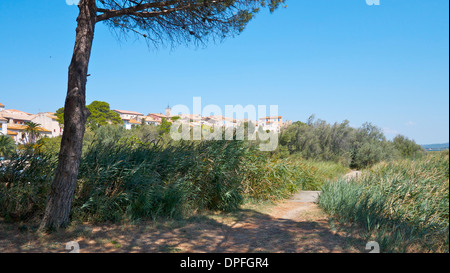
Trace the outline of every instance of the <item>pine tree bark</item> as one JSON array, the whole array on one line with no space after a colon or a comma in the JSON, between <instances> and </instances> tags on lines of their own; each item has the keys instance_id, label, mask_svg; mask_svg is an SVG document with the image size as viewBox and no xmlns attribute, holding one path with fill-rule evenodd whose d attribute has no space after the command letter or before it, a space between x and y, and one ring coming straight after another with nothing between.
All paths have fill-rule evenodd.
<instances>
[{"instance_id":1,"label":"pine tree bark","mask_svg":"<svg viewBox=\"0 0 450 273\"><path fill-rule=\"evenodd\" d=\"M96 19L96 9L95 0L81 0L79 4L79 14L77 20L77 24L75 45L71 62L69 67L68 78L68 88L65 102L64 119L65 123L58 163L50 194L47 203L44 216L41 222L40 231L47 231L66 227L70 221L70 214L80 163L83 139L85 131L85 126L89 113L86 107L85 95L87 78L88 67L94 35Z\"/></svg>"}]
</instances>

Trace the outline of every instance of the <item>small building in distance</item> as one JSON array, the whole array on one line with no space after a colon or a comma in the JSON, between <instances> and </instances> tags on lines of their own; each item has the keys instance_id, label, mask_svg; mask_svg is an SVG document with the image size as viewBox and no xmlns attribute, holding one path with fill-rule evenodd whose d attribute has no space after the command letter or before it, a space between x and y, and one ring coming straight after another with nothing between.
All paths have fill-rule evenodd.
<instances>
[{"instance_id":1,"label":"small building in distance","mask_svg":"<svg viewBox=\"0 0 450 273\"><path fill-rule=\"evenodd\" d=\"M141 125L141 122L136 121L138 120L131 119L129 120L123 120L125 129L129 130L132 129L133 126L137 125Z\"/></svg>"},{"instance_id":2,"label":"small building in distance","mask_svg":"<svg viewBox=\"0 0 450 273\"><path fill-rule=\"evenodd\" d=\"M133 125L139 125L141 124L141 120L144 116L143 114L135 111L121 110L117 110L117 109L112 111L117 112L124 123L124 127L127 129L131 129Z\"/></svg>"},{"instance_id":3,"label":"small building in distance","mask_svg":"<svg viewBox=\"0 0 450 273\"><path fill-rule=\"evenodd\" d=\"M263 130L267 130L274 131L280 133L281 129L283 125L283 120L282 116L266 116L268 117L260 118L258 124L260 128L261 126Z\"/></svg>"},{"instance_id":4,"label":"small building in distance","mask_svg":"<svg viewBox=\"0 0 450 273\"><path fill-rule=\"evenodd\" d=\"M30 143L30 140L28 136L25 131L27 127L26 125L16 124L8 124L8 135L12 137L17 144L26 144ZM39 139L40 138L45 137L52 137L52 133L51 131L41 127L38 127L37 129L40 135Z\"/></svg>"},{"instance_id":5,"label":"small building in distance","mask_svg":"<svg viewBox=\"0 0 450 273\"><path fill-rule=\"evenodd\" d=\"M169 104L165 110L165 116L170 118L172 116L171 113L171 106L170 108Z\"/></svg>"},{"instance_id":6,"label":"small building in distance","mask_svg":"<svg viewBox=\"0 0 450 273\"><path fill-rule=\"evenodd\" d=\"M18 110L14 109L5 109L0 112L0 115L8 121L8 124L16 124L23 125L27 122L30 122L37 116L35 115Z\"/></svg>"},{"instance_id":7,"label":"small building in distance","mask_svg":"<svg viewBox=\"0 0 450 273\"><path fill-rule=\"evenodd\" d=\"M0 111L0 123L1 127L0 134L9 136L13 138L17 144L21 144L30 143L25 132L27 122L31 122L39 124L38 131L41 137L54 137L62 135L62 129L57 121L57 118L54 113L48 112L35 114L31 114L26 112L14 109L5 109L5 105L1 104Z\"/></svg>"},{"instance_id":8,"label":"small building in distance","mask_svg":"<svg viewBox=\"0 0 450 273\"><path fill-rule=\"evenodd\" d=\"M139 121L144 115L141 113L135 111L119 110L112 110L115 112L119 114L121 119L124 120L130 120L135 119L133 120Z\"/></svg>"},{"instance_id":9,"label":"small building in distance","mask_svg":"<svg viewBox=\"0 0 450 273\"><path fill-rule=\"evenodd\" d=\"M44 128L47 130L51 131L51 137L54 137L61 136L63 132L63 130L57 120L58 119L54 112L42 112L35 115L35 118L32 119L32 122L39 124Z\"/></svg>"},{"instance_id":10,"label":"small building in distance","mask_svg":"<svg viewBox=\"0 0 450 273\"><path fill-rule=\"evenodd\" d=\"M145 116L142 118L142 122L145 124L150 125L160 125L161 123L161 119L153 117L154 116Z\"/></svg>"}]
</instances>

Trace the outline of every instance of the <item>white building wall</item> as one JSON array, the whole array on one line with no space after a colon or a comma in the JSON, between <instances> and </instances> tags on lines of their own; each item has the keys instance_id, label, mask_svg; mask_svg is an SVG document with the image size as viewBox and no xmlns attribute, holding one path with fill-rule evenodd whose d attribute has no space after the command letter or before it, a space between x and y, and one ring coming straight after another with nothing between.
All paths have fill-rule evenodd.
<instances>
[{"instance_id":1,"label":"white building wall","mask_svg":"<svg viewBox=\"0 0 450 273\"><path fill-rule=\"evenodd\" d=\"M1 127L1 129L0 134L5 135L7 135L7 121L0 121Z\"/></svg>"},{"instance_id":2,"label":"white building wall","mask_svg":"<svg viewBox=\"0 0 450 273\"><path fill-rule=\"evenodd\" d=\"M51 131L51 134L47 134L52 137L56 137L62 135L62 131L60 126L56 119L52 119L52 118L48 116L48 113L38 113L34 119L32 119L32 122L40 124L40 128L41 127L50 131Z\"/></svg>"}]
</instances>

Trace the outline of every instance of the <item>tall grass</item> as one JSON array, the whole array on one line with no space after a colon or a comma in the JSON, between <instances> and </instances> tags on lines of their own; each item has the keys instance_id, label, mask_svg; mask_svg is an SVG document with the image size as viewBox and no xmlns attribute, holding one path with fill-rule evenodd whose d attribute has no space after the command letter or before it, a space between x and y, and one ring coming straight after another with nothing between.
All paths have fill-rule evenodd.
<instances>
[{"instance_id":1,"label":"tall grass","mask_svg":"<svg viewBox=\"0 0 450 273\"><path fill-rule=\"evenodd\" d=\"M17 155L12 156L9 160L0 165L0 216L10 221L20 221L32 218L37 214L44 210L46 199L49 193L53 171L56 165L56 161L53 157L44 155L37 155L33 153Z\"/></svg>"},{"instance_id":2,"label":"tall grass","mask_svg":"<svg viewBox=\"0 0 450 273\"><path fill-rule=\"evenodd\" d=\"M314 174L319 184L311 190L320 190L321 186L322 186L323 182L337 179L349 172L349 168L343 166L342 164L329 161L304 160L300 159L296 159L295 157L291 157L292 162L301 162L301 163L305 169L311 170Z\"/></svg>"},{"instance_id":3,"label":"tall grass","mask_svg":"<svg viewBox=\"0 0 450 273\"><path fill-rule=\"evenodd\" d=\"M89 150L83 159L75 202L75 213L83 219L99 221L116 220L124 218L135 219L164 216L173 217L183 216L199 210L231 210L236 208L241 204L242 198L240 190L240 162L249 150L241 142L229 141L190 143L184 142L173 145L164 146L132 142L115 143L98 141Z\"/></svg>"},{"instance_id":4,"label":"tall grass","mask_svg":"<svg viewBox=\"0 0 450 273\"><path fill-rule=\"evenodd\" d=\"M377 241L384 252L448 252L449 238L449 158L448 151L443 153L428 155L416 161L404 160L388 163L380 163L364 173L360 179L349 181L341 180L325 184L319 200L320 206L327 212L341 221L357 223L364 231L364 236Z\"/></svg>"},{"instance_id":5,"label":"tall grass","mask_svg":"<svg viewBox=\"0 0 450 273\"><path fill-rule=\"evenodd\" d=\"M321 178L316 174L317 170L303 161L273 158L267 153L259 152L255 146L246 141L219 141L173 142L148 140L121 128L104 126L86 136L78 180L74 198L72 218L82 221L100 222L165 217L184 217L203 210L228 211L239 208L247 199L258 200L275 200L288 197L300 189L318 189L322 184ZM44 153L43 144L40 148L41 154L30 154L24 159L18 156L0 168L0 216L13 221L19 220L38 219L42 216L56 164L56 154L52 151Z\"/></svg>"}]
</instances>

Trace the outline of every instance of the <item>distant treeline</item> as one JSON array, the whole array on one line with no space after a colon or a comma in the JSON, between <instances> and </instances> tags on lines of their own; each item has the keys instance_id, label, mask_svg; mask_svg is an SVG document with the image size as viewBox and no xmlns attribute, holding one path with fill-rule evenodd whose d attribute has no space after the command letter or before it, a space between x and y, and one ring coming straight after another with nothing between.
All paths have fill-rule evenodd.
<instances>
[{"instance_id":1,"label":"distant treeline","mask_svg":"<svg viewBox=\"0 0 450 273\"><path fill-rule=\"evenodd\" d=\"M449 148L449 143L445 143L443 144L434 144L422 145L423 148L428 151L439 151L448 150Z\"/></svg>"},{"instance_id":2,"label":"distant treeline","mask_svg":"<svg viewBox=\"0 0 450 273\"><path fill-rule=\"evenodd\" d=\"M347 120L341 123L330 124L323 120L317 119L312 115L306 123L298 121L283 130L280 136L280 143L277 152L284 156L296 154L306 159L311 159L325 161L334 161L353 168L365 168L381 161L386 161L401 158L411 158L420 157L426 152L422 147L406 137L401 135L396 136L392 141L388 141L381 129L369 123L365 123L359 128L352 128Z\"/></svg>"}]
</instances>

